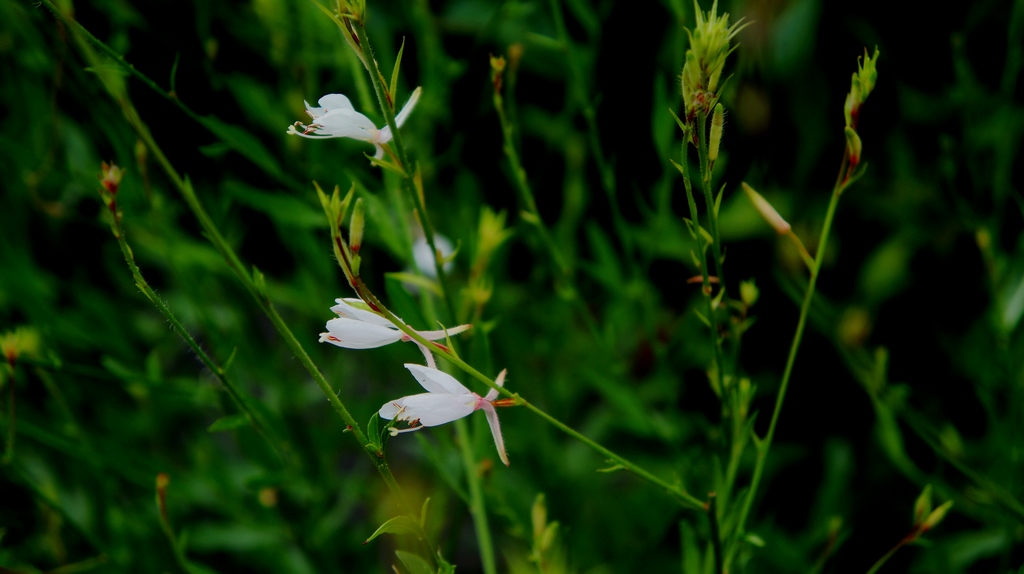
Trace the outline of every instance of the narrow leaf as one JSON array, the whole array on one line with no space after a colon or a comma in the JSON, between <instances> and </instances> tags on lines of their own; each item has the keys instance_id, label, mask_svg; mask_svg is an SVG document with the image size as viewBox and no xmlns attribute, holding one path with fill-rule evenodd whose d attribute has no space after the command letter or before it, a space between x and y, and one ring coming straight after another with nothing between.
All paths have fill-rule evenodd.
<instances>
[{"instance_id":1,"label":"narrow leaf","mask_svg":"<svg viewBox=\"0 0 1024 574\"><path fill-rule=\"evenodd\" d=\"M220 432L230 430L244 426L249 422L244 414L237 414L219 418L207 428L208 432Z\"/></svg>"},{"instance_id":2,"label":"narrow leaf","mask_svg":"<svg viewBox=\"0 0 1024 574\"><path fill-rule=\"evenodd\" d=\"M418 555L397 549L396 555L410 574L434 574L434 571L426 560Z\"/></svg>"},{"instance_id":3,"label":"narrow leaf","mask_svg":"<svg viewBox=\"0 0 1024 574\"><path fill-rule=\"evenodd\" d=\"M400 66L404 49L405 39L403 36L402 44L398 53L395 64L394 66L390 84L390 93L393 99L397 97L397 92L396 92Z\"/></svg>"},{"instance_id":4,"label":"narrow leaf","mask_svg":"<svg viewBox=\"0 0 1024 574\"><path fill-rule=\"evenodd\" d=\"M408 516L400 515L389 520L382 524L363 544L368 543L383 534L410 534L419 535L420 531L419 526L416 520Z\"/></svg>"}]
</instances>

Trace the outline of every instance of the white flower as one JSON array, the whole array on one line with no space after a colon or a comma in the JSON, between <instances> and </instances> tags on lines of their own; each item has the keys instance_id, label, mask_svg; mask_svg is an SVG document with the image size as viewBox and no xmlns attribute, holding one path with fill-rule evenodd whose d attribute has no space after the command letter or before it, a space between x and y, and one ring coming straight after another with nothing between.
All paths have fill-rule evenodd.
<instances>
[{"instance_id":1,"label":"white flower","mask_svg":"<svg viewBox=\"0 0 1024 574\"><path fill-rule=\"evenodd\" d=\"M434 279L437 277L437 272L434 262L434 254L424 235L414 241L412 248L413 258L416 268L425 276ZM436 248L440 251L443 258L447 258L454 251L454 247L449 239L443 235L435 232L434 239ZM452 266L452 261L447 261L442 268L447 272Z\"/></svg>"},{"instance_id":2,"label":"white flower","mask_svg":"<svg viewBox=\"0 0 1024 574\"><path fill-rule=\"evenodd\" d=\"M451 376L437 369L414 364L405 365L427 392L403 397L385 404L379 411L379 416L384 419L408 422L410 428L400 430L391 428L392 435L447 423L466 416L477 410L484 410L501 461L508 467L509 463L502 436L494 402L499 392L493 388L484 398L470 391ZM495 381L498 386L503 386L506 371L502 370Z\"/></svg>"},{"instance_id":3,"label":"white flower","mask_svg":"<svg viewBox=\"0 0 1024 574\"><path fill-rule=\"evenodd\" d=\"M368 309L359 298L335 299L338 304L330 309L340 317L326 322L327 332L321 333L319 341L330 343L343 348L358 349L374 348L400 341L415 341L382 316ZM446 338L446 330L435 330L431 331L415 331L425 339L434 341ZM447 335L456 335L469 329L472 325L461 325L447 330ZM417 342L430 364L434 363L430 352Z\"/></svg>"},{"instance_id":4,"label":"white flower","mask_svg":"<svg viewBox=\"0 0 1024 574\"><path fill-rule=\"evenodd\" d=\"M313 139L344 137L360 140L374 145L376 149L375 158L379 160L383 158L384 150L382 146L390 141L393 136L389 125L378 130L371 120L364 115L356 111L347 97L340 94L328 94L318 100L319 107L312 107L305 101L306 110L313 120L308 125L297 122L288 128L287 133ZM395 124L400 128L415 106L421 94L422 89L418 87L414 91L405 105L395 117Z\"/></svg>"}]
</instances>

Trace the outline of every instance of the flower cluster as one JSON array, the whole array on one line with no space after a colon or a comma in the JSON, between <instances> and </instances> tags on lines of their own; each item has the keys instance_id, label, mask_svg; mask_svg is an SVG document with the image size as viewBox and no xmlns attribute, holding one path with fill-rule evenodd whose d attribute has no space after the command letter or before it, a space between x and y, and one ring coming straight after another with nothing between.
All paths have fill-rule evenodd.
<instances>
[{"instance_id":1,"label":"flower cluster","mask_svg":"<svg viewBox=\"0 0 1024 574\"><path fill-rule=\"evenodd\" d=\"M729 26L729 14L717 15L717 0L706 14L700 10L695 1L696 25L693 30L687 30L691 47L686 52L681 81L681 89L685 107L685 121L690 124L699 113L706 116L710 113L718 97L719 84L727 56L734 50L736 46L730 47L730 42L746 24L740 20Z\"/></svg>"},{"instance_id":2,"label":"flower cluster","mask_svg":"<svg viewBox=\"0 0 1024 574\"><path fill-rule=\"evenodd\" d=\"M320 334L320 341L351 349L365 349L379 347L400 341L415 343L423 353L428 366L405 364L427 393L406 396L384 404L378 413L381 418L407 423L408 427L404 429L391 428L392 435L447 423L466 416L477 410L484 410L491 429L499 456L504 464L509 464L495 407L509 405L497 399L498 391L493 388L484 398L470 391L450 375L437 369L431 351L397 327L390 321L357 298L336 299L336 305L330 309L339 317L326 322L326 332ZM417 335L429 341L444 339L470 329L472 325L461 325L450 329L430 331L414 331ZM503 386L505 374L504 370L495 381L498 386ZM442 349L446 348L439 343L432 343Z\"/></svg>"}]
</instances>

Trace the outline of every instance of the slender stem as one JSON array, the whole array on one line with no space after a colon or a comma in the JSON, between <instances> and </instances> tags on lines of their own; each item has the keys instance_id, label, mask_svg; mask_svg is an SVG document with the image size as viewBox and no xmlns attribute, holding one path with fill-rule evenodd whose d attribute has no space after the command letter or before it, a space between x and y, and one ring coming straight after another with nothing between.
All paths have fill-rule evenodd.
<instances>
[{"instance_id":1,"label":"slender stem","mask_svg":"<svg viewBox=\"0 0 1024 574\"><path fill-rule=\"evenodd\" d=\"M214 361L193 338L184 326L176 317L167 305L156 293L144 278L136 262L132 251L126 240L115 202L111 208L113 220L112 227L116 239L137 286L147 297L170 324L172 328L184 341L200 360L222 384L232 400L260 436L264 439L284 465L288 465L289 461L286 454L289 450L277 435L270 431L268 426L257 413L250 407L242 393L227 374L226 370Z\"/></svg>"},{"instance_id":2,"label":"slender stem","mask_svg":"<svg viewBox=\"0 0 1024 574\"><path fill-rule=\"evenodd\" d=\"M472 514L478 541L483 570L487 574L497 574L493 543L488 523L481 481L470 438L471 434L465 419L457 419L455 423L462 461L465 469L470 498L470 510Z\"/></svg>"},{"instance_id":3,"label":"slender stem","mask_svg":"<svg viewBox=\"0 0 1024 574\"><path fill-rule=\"evenodd\" d=\"M8 402L7 424L4 455L0 463L6 466L12 462L14 452L16 428L16 412L15 403L17 374L17 370L12 360L11 361L5 366L8 367L10 376L8 382Z\"/></svg>"},{"instance_id":4,"label":"slender stem","mask_svg":"<svg viewBox=\"0 0 1024 574\"><path fill-rule=\"evenodd\" d=\"M614 226L627 255L626 261L632 263L628 255L632 250L628 228L617 203L615 175L613 169L606 161L601 145L595 110L588 97L584 87L579 63L575 56L572 45L564 20L559 0L549 0L556 31L567 60L569 76L569 85L587 123L590 147L601 176L601 181L612 215Z\"/></svg>"},{"instance_id":5,"label":"slender stem","mask_svg":"<svg viewBox=\"0 0 1024 574\"><path fill-rule=\"evenodd\" d=\"M708 513L715 564L715 570L716 574L723 574L723 556L721 536L718 519L718 507L716 493L709 493L708 506L709 506Z\"/></svg>"},{"instance_id":6,"label":"slender stem","mask_svg":"<svg viewBox=\"0 0 1024 574\"><path fill-rule=\"evenodd\" d=\"M894 554L908 542L908 538L904 538L878 560L869 570L866 574L875 574Z\"/></svg>"},{"instance_id":7,"label":"slender stem","mask_svg":"<svg viewBox=\"0 0 1024 574\"><path fill-rule=\"evenodd\" d=\"M716 273L719 279L720 290L726 288L721 255L721 243L718 224L718 215L715 209L715 203L711 186L711 171L707 157L707 145L705 138L707 115L699 111L696 125L698 140L697 145L701 175L702 188L708 213L710 231L713 239L711 244Z\"/></svg>"},{"instance_id":8,"label":"slender stem","mask_svg":"<svg viewBox=\"0 0 1024 574\"><path fill-rule=\"evenodd\" d=\"M209 240L225 259L226 263L253 297L282 337L291 351L312 377L327 399L330 405L346 424L352 435L367 454L388 486L401 512L409 515L413 513L384 458L383 453L369 443L354 417L350 413L294 335L277 312L263 287L257 284L200 203L189 181L178 174L151 135L126 94L119 93L105 82L105 86L120 106L127 119L164 171L200 223ZM41 0L55 16L73 30L82 30L81 26L71 26L72 20L53 4L52 0ZM98 65L95 57L84 42L80 42L83 53L91 65Z\"/></svg>"},{"instance_id":9,"label":"slender stem","mask_svg":"<svg viewBox=\"0 0 1024 574\"><path fill-rule=\"evenodd\" d=\"M702 280L702 293L706 302L706 310L712 335L717 377L717 385L720 392L724 393L724 367L722 359L722 352L717 319L713 305L711 295L712 290L707 263L706 247L699 223L699 214L693 194L688 162L688 146L690 145L691 135L686 133L682 144L680 154L682 174L690 213L692 226L698 250Z\"/></svg>"},{"instance_id":10,"label":"slender stem","mask_svg":"<svg viewBox=\"0 0 1024 574\"><path fill-rule=\"evenodd\" d=\"M803 300L796 330L791 345L787 361L781 381L768 431L765 437L758 446L758 454L750 487L744 501L734 535L735 541L743 534L747 518L762 477L767 455L771 446L785 398L788 386L812 302L818 276L825 256L829 234L840 196L844 188L842 180L837 179L828 208L822 229L820 241L811 272L808 286ZM844 173L847 163L845 157L840 173Z\"/></svg>"},{"instance_id":11,"label":"slender stem","mask_svg":"<svg viewBox=\"0 0 1024 574\"><path fill-rule=\"evenodd\" d=\"M608 345L602 336L596 320L588 308L579 296L572 270L540 215L526 172L522 165L514 140L514 126L507 116L504 105L504 101L500 91L496 89L493 98L494 106L498 115L504 141L503 150L509 162L517 192L521 202L531 219L530 223L535 227L554 265L562 283L570 289L571 297L592 336L604 346Z\"/></svg>"},{"instance_id":12,"label":"slender stem","mask_svg":"<svg viewBox=\"0 0 1024 574\"><path fill-rule=\"evenodd\" d=\"M393 147L405 175L402 179L402 185L413 200L422 225L427 243L431 250L438 280L450 319L456 321L455 309L441 259L435 243L435 230L425 207L423 198L416 188L413 178L416 171L411 163L387 93L382 81L381 73L363 24L357 20L351 20L367 57L366 61L373 63L373 69L368 70L384 118L391 131L394 143Z\"/></svg>"}]
</instances>

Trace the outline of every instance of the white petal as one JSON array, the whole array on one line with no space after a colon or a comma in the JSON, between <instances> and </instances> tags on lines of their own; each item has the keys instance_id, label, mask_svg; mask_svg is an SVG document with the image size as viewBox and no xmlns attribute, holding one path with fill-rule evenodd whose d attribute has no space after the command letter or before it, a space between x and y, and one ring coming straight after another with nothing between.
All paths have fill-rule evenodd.
<instances>
[{"instance_id":1,"label":"white petal","mask_svg":"<svg viewBox=\"0 0 1024 574\"><path fill-rule=\"evenodd\" d=\"M396 329L396 327L387 319L371 311L359 307L356 305L366 305L359 299L353 298L336 299L337 305L331 307L331 311L343 317Z\"/></svg>"},{"instance_id":2,"label":"white petal","mask_svg":"<svg viewBox=\"0 0 1024 574\"><path fill-rule=\"evenodd\" d=\"M471 395L472 393L452 376L439 370L415 364L408 363L404 365L413 375L425 389L431 393L461 395Z\"/></svg>"},{"instance_id":3,"label":"white petal","mask_svg":"<svg viewBox=\"0 0 1024 574\"><path fill-rule=\"evenodd\" d=\"M483 407L489 424L499 457L506 466L510 464L504 444L497 413L495 408L489 403L485 403Z\"/></svg>"},{"instance_id":4,"label":"white petal","mask_svg":"<svg viewBox=\"0 0 1024 574\"><path fill-rule=\"evenodd\" d=\"M374 143L375 149L374 159L378 160L382 160L384 156L384 150L382 146L377 143ZM380 141L384 130L388 130L386 126L378 135L378 141ZM388 136L387 140L383 140L383 143L391 139Z\"/></svg>"},{"instance_id":5,"label":"white petal","mask_svg":"<svg viewBox=\"0 0 1024 574\"><path fill-rule=\"evenodd\" d=\"M345 96L341 94L328 94L319 99L318 103L325 111L340 110L348 110L355 111L349 99Z\"/></svg>"},{"instance_id":6,"label":"white petal","mask_svg":"<svg viewBox=\"0 0 1024 574\"><path fill-rule=\"evenodd\" d=\"M417 87L399 113L395 117L396 126L401 127L414 108L422 92L422 87Z\"/></svg>"},{"instance_id":7,"label":"white petal","mask_svg":"<svg viewBox=\"0 0 1024 574\"><path fill-rule=\"evenodd\" d=\"M444 339L446 335L444 330L434 330L430 331L417 331L420 335L429 340L437 340ZM449 336L453 336L469 330L473 326L469 324L465 324L450 328L446 331Z\"/></svg>"},{"instance_id":8,"label":"white petal","mask_svg":"<svg viewBox=\"0 0 1024 574\"><path fill-rule=\"evenodd\" d=\"M383 326L347 318L339 318L328 321L326 325L328 332L321 335L320 342L329 342L340 347L355 349L375 348L399 341L402 335L401 331Z\"/></svg>"},{"instance_id":9,"label":"white petal","mask_svg":"<svg viewBox=\"0 0 1024 574\"><path fill-rule=\"evenodd\" d=\"M347 137L362 141L373 142L377 136L377 130L370 120L360 113L349 110L331 110L314 120L319 133L333 137Z\"/></svg>"},{"instance_id":10,"label":"white petal","mask_svg":"<svg viewBox=\"0 0 1024 574\"><path fill-rule=\"evenodd\" d=\"M505 378L507 373L507 369L503 369L499 374L495 380L495 382L499 387L503 387ZM485 400L492 401L496 399L499 393L496 389L492 389L486 394Z\"/></svg>"},{"instance_id":11,"label":"white petal","mask_svg":"<svg viewBox=\"0 0 1024 574\"><path fill-rule=\"evenodd\" d=\"M422 426L435 426L447 423L466 416L473 412L477 396L473 394L454 395L446 394L425 393L403 397L383 405L379 411L380 418L394 419L411 423L418 421Z\"/></svg>"}]
</instances>

